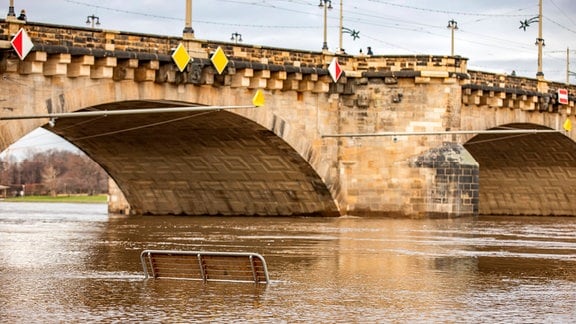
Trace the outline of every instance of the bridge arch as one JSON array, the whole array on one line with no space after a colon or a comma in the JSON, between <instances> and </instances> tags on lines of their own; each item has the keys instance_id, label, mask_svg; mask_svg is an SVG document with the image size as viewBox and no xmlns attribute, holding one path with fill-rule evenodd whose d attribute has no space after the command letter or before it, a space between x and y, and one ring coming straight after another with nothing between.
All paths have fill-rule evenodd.
<instances>
[{"instance_id":1,"label":"bridge arch","mask_svg":"<svg viewBox=\"0 0 576 324\"><path fill-rule=\"evenodd\" d=\"M299 136L299 143L289 143L295 136L290 131L290 122L279 116L273 97L264 108L256 108L187 113L129 115L102 117L63 118L56 120L55 127L43 126L75 145L103 167L116 182L130 204L131 212L138 214L235 215L313 215L334 216L339 215L336 204L325 182L316 171L318 164L314 165L314 154L307 136ZM211 106L246 105L250 103L255 90L235 88L220 88L185 85L168 86L155 83L103 82L79 88L67 88L55 98L46 98L47 107L40 107L39 112L63 112L181 106L186 105Z\"/></svg>"},{"instance_id":2,"label":"bridge arch","mask_svg":"<svg viewBox=\"0 0 576 324\"><path fill-rule=\"evenodd\" d=\"M498 214L513 215L544 215L559 216L576 214L576 205L572 202L576 201L576 143L564 134L560 133L534 133L530 134L485 134L477 135L467 141L464 146L479 163L480 177L479 214L490 215ZM496 128L535 129L550 129L549 127L528 123L509 123Z\"/></svg>"}]
</instances>

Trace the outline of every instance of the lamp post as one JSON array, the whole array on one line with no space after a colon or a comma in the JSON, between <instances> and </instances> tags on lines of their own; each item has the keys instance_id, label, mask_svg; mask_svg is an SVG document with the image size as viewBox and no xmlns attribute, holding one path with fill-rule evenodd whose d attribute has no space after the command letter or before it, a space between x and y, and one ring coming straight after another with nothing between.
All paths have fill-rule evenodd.
<instances>
[{"instance_id":1,"label":"lamp post","mask_svg":"<svg viewBox=\"0 0 576 324\"><path fill-rule=\"evenodd\" d=\"M576 72L570 71L570 52L569 48L567 48L566 55L566 84L569 85L570 85L570 76L576 76Z\"/></svg>"},{"instance_id":2,"label":"lamp post","mask_svg":"<svg viewBox=\"0 0 576 324\"><path fill-rule=\"evenodd\" d=\"M324 10L323 15L323 23L324 21L323 30L323 43L322 50L328 50L327 37L327 11L328 9L332 9L332 1L330 0L320 0L320 2L318 6Z\"/></svg>"},{"instance_id":3,"label":"lamp post","mask_svg":"<svg viewBox=\"0 0 576 324\"><path fill-rule=\"evenodd\" d=\"M520 22L521 24L519 28L524 30L528 27L533 23L538 22L538 34L535 45L539 46L538 47L538 67L536 75L539 82L537 88L543 92L547 91L547 87L544 79L542 50L545 45L543 37L543 13L542 0L539 0L539 12L538 16L533 17Z\"/></svg>"},{"instance_id":4,"label":"lamp post","mask_svg":"<svg viewBox=\"0 0 576 324\"><path fill-rule=\"evenodd\" d=\"M14 4L14 0L10 0L9 4L9 8L7 16L10 17L15 17Z\"/></svg>"},{"instance_id":5,"label":"lamp post","mask_svg":"<svg viewBox=\"0 0 576 324\"><path fill-rule=\"evenodd\" d=\"M231 37L231 41L234 41L235 44L239 43L237 42L242 42L242 35L236 32L235 32L233 33L232 33Z\"/></svg>"},{"instance_id":6,"label":"lamp post","mask_svg":"<svg viewBox=\"0 0 576 324\"><path fill-rule=\"evenodd\" d=\"M340 6L339 25L339 53L344 54L343 43L343 0L340 0Z\"/></svg>"},{"instance_id":7,"label":"lamp post","mask_svg":"<svg viewBox=\"0 0 576 324\"><path fill-rule=\"evenodd\" d=\"M100 24L99 17L98 17L93 14L91 16L87 16L86 24L89 25L91 25L91 28L94 28L96 24L98 27Z\"/></svg>"},{"instance_id":8,"label":"lamp post","mask_svg":"<svg viewBox=\"0 0 576 324\"><path fill-rule=\"evenodd\" d=\"M186 12L185 27L183 31L184 38L190 38L190 39L194 38L194 31L192 27L192 0L186 0Z\"/></svg>"},{"instance_id":9,"label":"lamp post","mask_svg":"<svg viewBox=\"0 0 576 324\"><path fill-rule=\"evenodd\" d=\"M536 45L538 46L538 69L537 74L536 74L538 79L542 79L544 78L543 67L542 68L543 63L542 52L543 46L545 46L543 36L543 30L542 23L543 19L542 8L542 0L539 0L539 8L538 21L539 25L538 32L538 37L536 41Z\"/></svg>"},{"instance_id":10,"label":"lamp post","mask_svg":"<svg viewBox=\"0 0 576 324\"><path fill-rule=\"evenodd\" d=\"M448 21L448 25L447 28L450 29L451 29L451 56L454 56L454 31L458 29L458 26L456 21L452 19Z\"/></svg>"}]
</instances>

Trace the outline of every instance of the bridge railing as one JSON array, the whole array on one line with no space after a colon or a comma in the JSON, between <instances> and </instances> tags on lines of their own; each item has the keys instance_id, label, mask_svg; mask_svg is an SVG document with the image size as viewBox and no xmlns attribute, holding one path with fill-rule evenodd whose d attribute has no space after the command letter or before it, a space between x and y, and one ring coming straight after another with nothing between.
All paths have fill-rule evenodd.
<instances>
[{"instance_id":1,"label":"bridge railing","mask_svg":"<svg viewBox=\"0 0 576 324\"><path fill-rule=\"evenodd\" d=\"M497 107L502 108L514 108L526 110L548 110L548 105L545 105L542 99L543 93L538 92L538 80L502 74L470 70L469 73L470 76L469 83L463 85L462 101L465 105Z\"/></svg>"},{"instance_id":2,"label":"bridge railing","mask_svg":"<svg viewBox=\"0 0 576 324\"><path fill-rule=\"evenodd\" d=\"M185 42L196 50L190 53L193 57L206 58L220 46L230 58L239 61L246 61L278 65L303 67L326 68L334 56L338 56L339 62L348 71L393 71L412 70L416 71L431 70L446 70L453 72L465 73L467 59L458 57L426 55L372 55L326 54L322 52L249 45L196 39L190 40L184 40L180 37L155 35L150 34L127 32L32 22L25 22L0 19L0 40L6 44L20 28L24 27L34 43L46 46L62 46L70 48L86 48L98 50L156 54L163 55L171 54L179 43Z\"/></svg>"},{"instance_id":3,"label":"bridge railing","mask_svg":"<svg viewBox=\"0 0 576 324\"><path fill-rule=\"evenodd\" d=\"M467 70L470 76L470 80L472 84L511 89L519 89L531 91L535 91L538 86L538 80L535 78L530 78L512 75L487 72L472 70ZM559 88L565 88L569 89L571 93L576 93L576 85L570 85L565 83L548 81L547 83L549 88L555 90Z\"/></svg>"},{"instance_id":4,"label":"bridge railing","mask_svg":"<svg viewBox=\"0 0 576 324\"><path fill-rule=\"evenodd\" d=\"M185 42L196 50L191 52L191 56L206 59L220 46L233 61L255 62L266 65L284 66L326 69L333 57L337 56L348 77L360 77L365 72L389 72L418 71L469 74L469 85L538 92L538 80L524 77L471 70L467 70L467 59L461 57L426 55L366 55L328 54L321 52L259 46L195 39L186 41L181 37L117 31L51 24L0 19L0 41L5 49L9 46L9 41L20 28L24 27L35 44L43 46L60 46L70 49L86 49L116 52L160 55L169 59L169 56L179 43ZM559 83L547 82L552 92L561 87L568 88L572 94L576 92L576 87ZM73 51L67 50L74 55Z\"/></svg>"}]
</instances>

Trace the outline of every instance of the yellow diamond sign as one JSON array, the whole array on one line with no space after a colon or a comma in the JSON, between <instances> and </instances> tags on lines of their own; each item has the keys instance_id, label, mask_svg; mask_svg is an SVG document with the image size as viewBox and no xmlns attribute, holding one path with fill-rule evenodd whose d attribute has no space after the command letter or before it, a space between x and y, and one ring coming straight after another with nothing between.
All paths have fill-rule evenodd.
<instances>
[{"instance_id":1,"label":"yellow diamond sign","mask_svg":"<svg viewBox=\"0 0 576 324\"><path fill-rule=\"evenodd\" d=\"M264 95L263 94L261 90L259 89L254 96L252 100L253 105L256 107L260 107L264 105L265 101Z\"/></svg>"},{"instance_id":2,"label":"yellow diamond sign","mask_svg":"<svg viewBox=\"0 0 576 324\"><path fill-rule=\"evenodd\" d=\"M564 122L563 127L566 130L564 131L570 132L572 129L572 123L570 119L569 118Z\"/></svg>"},{"instance_id":3,"label":"yellow diamond sign","mask_svg":"<svg viewBox=\"0 0 576 324\"><path fill-rule=\"evenodd\" d=\"M229 61L221 47L218 47L216 51L214 53L211 58L211 60L219 75L220 74L221 74L227 65Z\"/></svg>"},{"instance_id":4,"label":"yellow diamond sign","mask_svg":"<svg viewBox=\"0 0 576 324\"><path fill-rule=\"evenodd\" d=\"M183 72L186 67L191 59L189 54L185 47L184 47L182 43L181 42L172 55L172 59L176 64L180 72Z\"/></svg>"}]
</instances>

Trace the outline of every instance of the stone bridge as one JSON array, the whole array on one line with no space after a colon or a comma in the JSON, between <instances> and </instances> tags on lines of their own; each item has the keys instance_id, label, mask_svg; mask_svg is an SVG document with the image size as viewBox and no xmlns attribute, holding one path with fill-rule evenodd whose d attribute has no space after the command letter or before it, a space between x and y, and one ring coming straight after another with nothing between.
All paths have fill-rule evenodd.
<instances>
[{"instance_id":1,"label":"stone bridge","mask_svg":"<svg viewBox=\"0 0 576 324\"><path fill-rule=\"evenodd\" d=\"M499 129L560 130L565 119L573 119L574 96L569 96L569 104L559 105L554 92L565 85L538 80L468 70L466 58L422 55L410 56L358 56L243 45L203 40L14 21L0 19L0 101L0 151L38 127L44 127L71 142L100 164L115 182L109 210L135 214L220 215L345 215L411 217L416 218L465 216L483 214L532 215L576 215L576 163L576 153L573 132L541 132L485 134L485 130ZM267 98L264 107L177 113L99 116L56 119L53 128L48 118L1 120L6 117L104 110L162 108L189 106L246 106L259 88ZM20 60L9 43L20 27L25 29L35 45L25 60ZM181 72L171 58L171 53L181 43L193 59ZM230 60L223 72L219 74L210 59L219 46ZM335 56L345 73L336 83L326 69Z\"/></svg>"}]
</instances>

